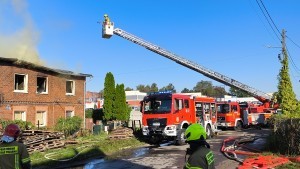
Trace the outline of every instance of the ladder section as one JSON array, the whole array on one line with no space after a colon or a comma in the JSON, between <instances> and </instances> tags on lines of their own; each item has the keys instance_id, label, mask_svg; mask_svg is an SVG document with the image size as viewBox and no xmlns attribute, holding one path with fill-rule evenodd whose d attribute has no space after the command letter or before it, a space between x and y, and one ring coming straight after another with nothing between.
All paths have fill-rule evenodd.
<instances>
[{"instance_id":1,"label":"ladder section","mask_svg":"<svg viewBox=\"0 0 300 169\"><path fill-rule=\"evenodd\" d=\"M177 63L202 74L210 78L228 86L237 88L251 95L261 101L263 99L262 98L271 100L271 96L261 91L255 89L249 86L239 82L235 80L221 74L206 68L198 64L183 58L158 46L142 39L119 28L115 28L113 32L114 34L119 36L132 42L144 47L149 50L154 52L165 57L174 61Z\"/></svg>"}]
</instances>

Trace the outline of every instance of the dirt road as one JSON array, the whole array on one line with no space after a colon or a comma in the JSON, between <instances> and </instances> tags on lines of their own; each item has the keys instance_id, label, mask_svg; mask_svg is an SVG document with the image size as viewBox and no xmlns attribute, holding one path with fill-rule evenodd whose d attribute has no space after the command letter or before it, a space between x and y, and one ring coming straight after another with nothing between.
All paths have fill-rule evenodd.
<instances>
[{"instance_id":1,"label":"dirt road","mask_svg":"<svg viewBox=\"0 0 300 169\"><path fill-rule=\"evenodd\" d=\"M124 168L139 169L172 169L183 168L185 161L185 151L188 145L180 146L166 144L158 147L150 147L142 148L135 150L127 150L115 155L108 160L100 159L92 161L83 166L72 168L73 169L99 169L97 168L106 169L120 169ZM212 151L214 152L215 158L215 165L217 169L233 169L237 167L239 163L236 161L230 160L223 155L220 150L223 140L229 137L250 136L267 136L271 131L267 129L258 130L254 129L248 129L241 131L223 131L217 136L211 139L207 140L211 146ZM253 146L259 149L263 148L265 141L260 142Z\"/></svg>"}]
</instances>

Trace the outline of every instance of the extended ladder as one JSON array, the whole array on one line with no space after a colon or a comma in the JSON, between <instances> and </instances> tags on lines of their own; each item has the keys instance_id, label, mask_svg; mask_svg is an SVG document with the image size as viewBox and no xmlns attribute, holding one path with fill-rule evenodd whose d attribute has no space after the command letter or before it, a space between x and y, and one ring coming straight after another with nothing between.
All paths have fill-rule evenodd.
<instances>
[{"instance_id":1,"label":"extended ladder","mask_svg":"<svg viewBox=\"0 0 300 169\"><path fill-rule=\"evenodd\" d=\"M165 57L174 61L177 63L189 68L206 76L219 82L227 85L233 87L237 88L257 98L271 99L271 96L261 91L255 89L249 86L235 80L219 73L206 68L198 64L183 58L158 46L142 39L119 28L115 28L113 31L113 34L117 35L132 42L144 47L149 50L154 52Z\"/></svg>"}]
</instances>

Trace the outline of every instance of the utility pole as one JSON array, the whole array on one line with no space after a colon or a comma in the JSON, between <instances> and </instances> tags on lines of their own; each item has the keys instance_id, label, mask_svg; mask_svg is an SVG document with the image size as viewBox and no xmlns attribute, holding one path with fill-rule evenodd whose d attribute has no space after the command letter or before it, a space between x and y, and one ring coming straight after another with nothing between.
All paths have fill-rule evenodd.
<instances>
[{"instance_id":1,"label":"utility pole","mask_svg":"<svg viewBox=\"0 0 300 169\"><path fill-rule=\"evenodd\" d=\"M282 42L281 40L282 46L282 51L283 57L287 57L286 52L286 43L285 38L286 40L286 35L285 34L286 32L283 28L282 32L282 36L281 34L282 38Z\"/></svg>"}]
</instances>

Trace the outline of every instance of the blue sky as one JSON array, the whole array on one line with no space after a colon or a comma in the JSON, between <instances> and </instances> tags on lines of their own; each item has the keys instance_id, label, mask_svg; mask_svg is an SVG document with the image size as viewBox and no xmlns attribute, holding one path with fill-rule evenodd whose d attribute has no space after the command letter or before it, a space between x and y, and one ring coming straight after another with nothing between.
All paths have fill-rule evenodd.
<instances>
[{"instance_id":1,"label":"blue sky","mask_svg":"<svg viewBox=\"0 0 300 169\"><path fill-rule=\"evenodd\" d=\"M0 49L5 52L0 51L0 55L17 55L28 57L35 55L47 66L83 73L92 74L93 78L87 80L87 90L98 92L103 89L106 72L112 72L116 82L135 89L138 84L150 85L157 82L159 88L172 83L178 92L185 88L192 89L198 81L205 80L212 81L214 86L225 86L194 71L193 71L122 38L114 36L110 39L101 39L101 25L96 22L103 20L103 15L108 14L115 26L160 46L182 57L197 63L207 68L227 76L264 92L273 92L277 90L277 76L281 66L278 59L281 43L277 36L281 38L276 29L274 33L264 16L255 0L236 1L232 0L223 1L195 0L134 0L126 1L104 0L90 0L86 1L74 0L0 0ZM289 0L284 2L277 0L264 0L263 2L279 31L286 30L288 38L286 42L292 61L290 59L290 74L294 89L298 99L300 98L300 24L300 12L299 8L300 2L296 0ZM19 49L25 50L16 54L16 50L6 51L9 43L16 43ZM224 89L229 90L228 85ZM23 43L27 43L25 48Z\"/></svg>"}]
</instances>

